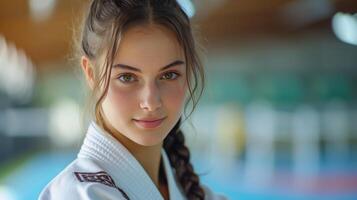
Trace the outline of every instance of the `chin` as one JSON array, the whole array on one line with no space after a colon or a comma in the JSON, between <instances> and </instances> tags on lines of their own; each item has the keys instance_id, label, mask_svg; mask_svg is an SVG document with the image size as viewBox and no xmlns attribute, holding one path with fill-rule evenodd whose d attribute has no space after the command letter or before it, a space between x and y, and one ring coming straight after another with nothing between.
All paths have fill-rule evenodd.
<instances>
[{"instance_id":1,"label":"chin","mask_svg":"<svg viewBox=\"0 0 357 200\"><path fill-rule=\"evenodd\" d=\"M161 144L162 144L162 143L164 139L164 137L156 136L145 136L147 137L136 138L136 140L134 140L134 142L140 145L149 147L150 146L155 146Z\"/></svg>"},{"instance_id":2,"label":"chin","mask_svg":"<svg viewBox=\"0 0 357 200\"><path fill-rule=\"evenodd\" d=\"M160 130L160 133L156 132L142 132L142 131L136 136L138 136L134 141L138 144L144 146L155 146L161 144L164 140L166 135L162 134Z\"/></svg>"}]
</instances>

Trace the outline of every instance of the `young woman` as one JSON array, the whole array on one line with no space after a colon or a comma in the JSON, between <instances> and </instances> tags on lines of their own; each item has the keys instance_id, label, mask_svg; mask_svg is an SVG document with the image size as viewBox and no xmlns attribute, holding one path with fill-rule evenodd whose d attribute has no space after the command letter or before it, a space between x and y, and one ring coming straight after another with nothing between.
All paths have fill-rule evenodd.
<instances>
[{"instance_id":1,"label":"young woman","mask_svg":"<svg viewBox=\"0 0 357 200\"><path fill-rule=\"evenodd\" d=\"M84 24L80 41L81 65L93 98L93 118L77 158L48 184L38 199L110 199L141 200L222 199L226 198L215 194L208 188L202 185L190 162L190 153L184 142L184 136L180 128L183 111L191 100L194 109L202 93L204 81L204 72L198 56L189 19L176 0L92 0Z\"/></svg>"}]
</instances>

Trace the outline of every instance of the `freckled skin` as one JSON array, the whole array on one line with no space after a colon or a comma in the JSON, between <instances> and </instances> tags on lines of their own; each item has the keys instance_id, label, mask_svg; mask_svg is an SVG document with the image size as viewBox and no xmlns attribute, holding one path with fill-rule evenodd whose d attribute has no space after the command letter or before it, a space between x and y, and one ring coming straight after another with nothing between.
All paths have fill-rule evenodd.
<instances>
[{"instance_id":1,"label":"freckled skin","mask_svg":"<svg viewBox=\"0 0 357 200\"><path fill-rule=\"evenodd\" d=\"M120 42L118 52L115 58L114 65L120 63L138 68L143 72L136 72L125 69L113 68L111 75L108 92L103 102L102 107L105 119L114 131L115 137L125 144L133 143L145 146L149 146L160 145L169 132L177 122L182 113L187 95L186 68L186 64L178 65L160 72L161 68L177 60L181 60L185 63L183 50L179 44L173 32L159 25L149 25L145 26L138 26L130 28L124 35ZM148 118L146 117L166 117L160 127L152 129L144 129L136 125L132 119ZM132 75L136 81L125 84L117 78L123 73ZM173 72L181 74L174 80L161 79L167 72Z\"/></svg>"}]
</instances>

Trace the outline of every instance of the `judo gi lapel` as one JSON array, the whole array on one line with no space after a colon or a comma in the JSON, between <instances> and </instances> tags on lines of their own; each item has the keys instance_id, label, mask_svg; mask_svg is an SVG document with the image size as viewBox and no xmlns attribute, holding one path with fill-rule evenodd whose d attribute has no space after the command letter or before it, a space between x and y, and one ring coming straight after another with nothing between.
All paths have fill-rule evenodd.
<instances>
[{"instance_id":1,"label":"judo gi lapel","mask_svg":"<svg viewBox=\"0 0 357 200\"><path fill-rule=\"evenodd\" d=\"M92 122L89 127L81 149L78 155L78 159L90 159L98 162L98 163L113 179L117 187L123 190L131 199L140 200L164 200L161 194L144 169L131 153L119 142L109 134L101 129L99 126ZM184 199L178 186L176 183L175 178L165 151L162 148L162 156L169 189L170 200Z\"/></svg>"},{"instance_id":2,"label":"judo gi lapel","mask_svg":"<svg viewBox=\"0 0 357 200\"><path fill-rule=\"evenodd\" d=\"M166 176L168 184L170 200L184 200L183 192L181 191L181 187L178 185L172 169L167 155L164 149L162 149L162 157L164 165Z\"/></svg>"}]
</instances>

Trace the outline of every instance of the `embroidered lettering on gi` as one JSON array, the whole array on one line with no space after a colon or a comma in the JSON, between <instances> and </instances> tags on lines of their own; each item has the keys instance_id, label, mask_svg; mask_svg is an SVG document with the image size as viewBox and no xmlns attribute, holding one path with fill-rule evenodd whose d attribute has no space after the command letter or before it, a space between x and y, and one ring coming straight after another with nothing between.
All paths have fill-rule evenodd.
<instances>
[{"instance_id":1,"label":"embroidered lettering on gi","mask_svg":"<svg viewBox=\"0 0 357 200\"><path fill-rule=\"evenodd\" d=\"M74 172L74 173L79 181L82 182L95 182L103 184L114 188L118 189L127 200L129 200L129 198L125 192L120 188L116 186L114 181L110 175L108 175L105 171L102 171L98 172L93 172L95 173L87 172Z\"/></svg>"}]
</instances>

